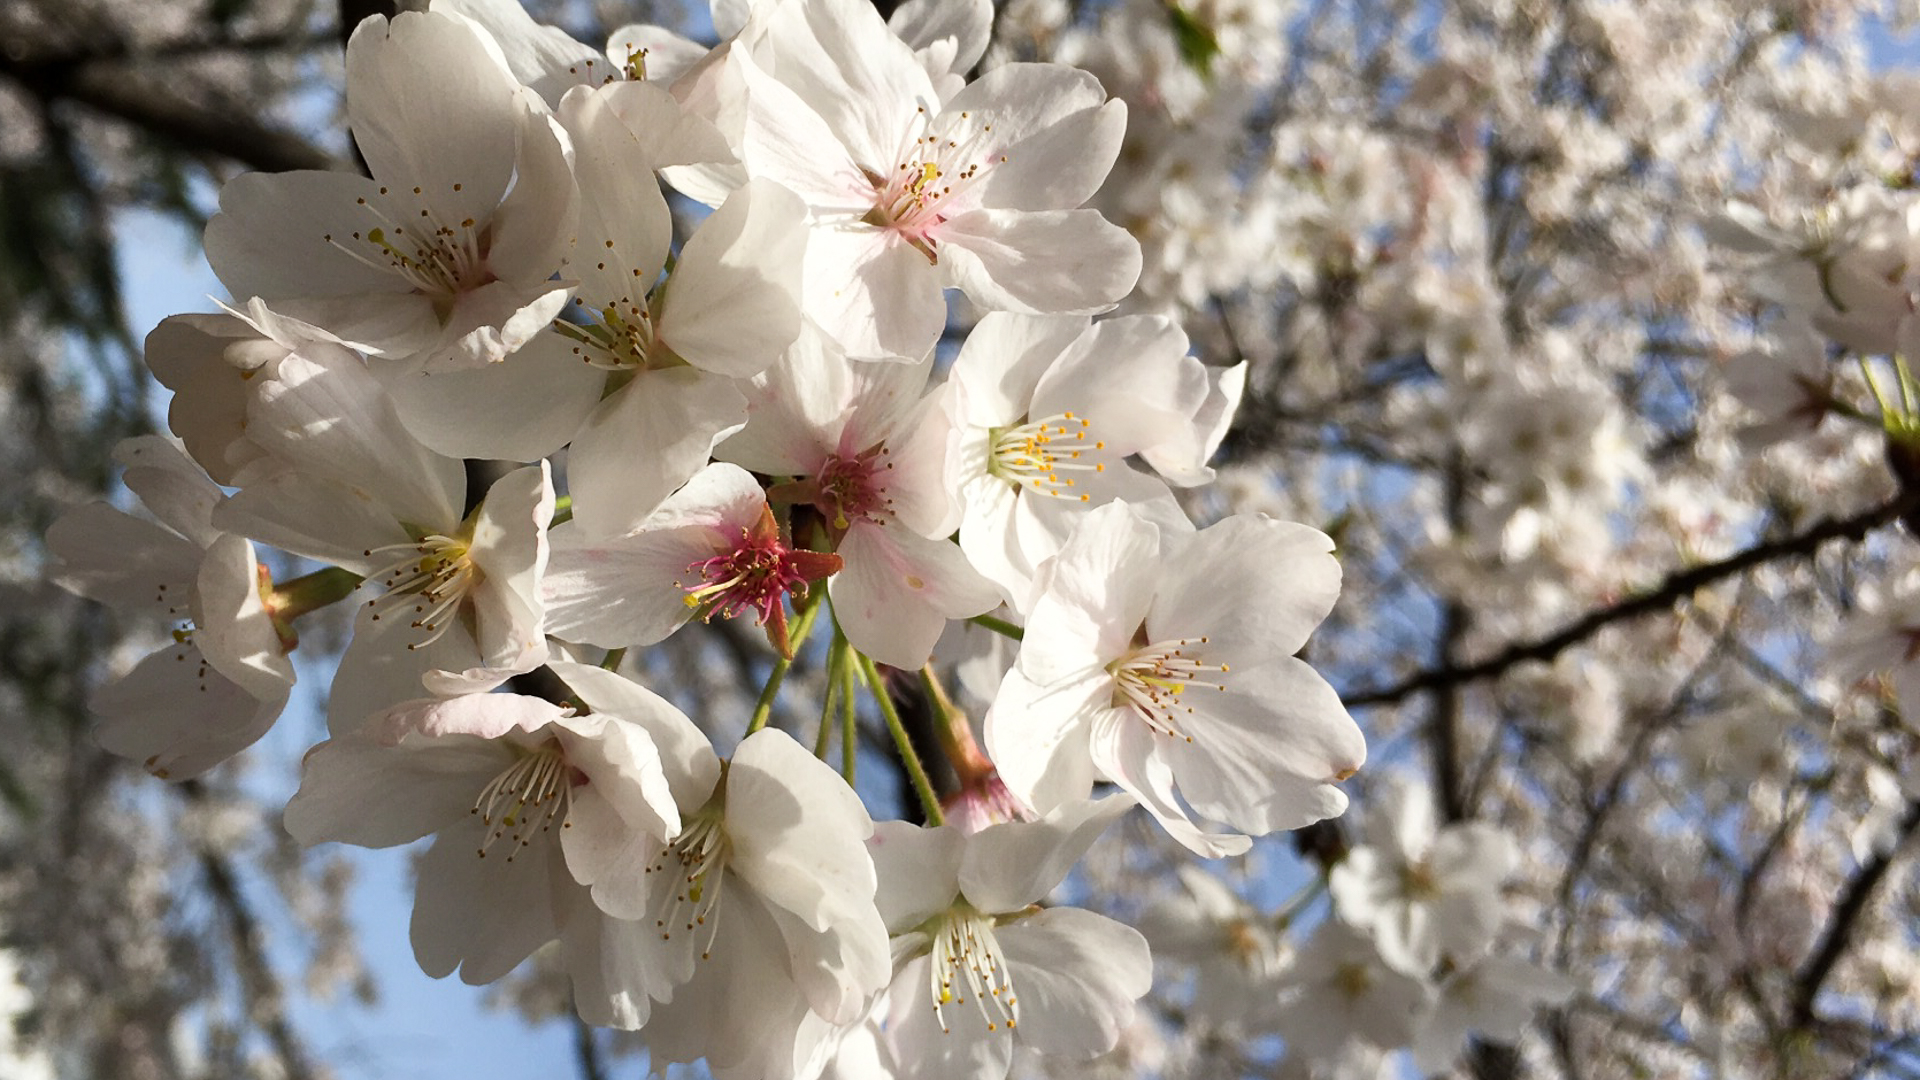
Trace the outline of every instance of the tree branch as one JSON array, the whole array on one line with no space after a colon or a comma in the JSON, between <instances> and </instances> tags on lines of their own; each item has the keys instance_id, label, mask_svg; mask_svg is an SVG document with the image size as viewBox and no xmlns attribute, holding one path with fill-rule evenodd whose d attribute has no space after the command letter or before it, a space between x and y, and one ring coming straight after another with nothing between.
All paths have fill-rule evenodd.
<instances>
[{"instance_id":1,"label":"tree branch","mask_svg":"<svg viewBox=\"0 0 1920 1080\"><path fill-rule=\"evenodd\" d=\"M1790 1017L1794 1027L1809 1028L1815 1021L1815 1001L1822 987L1849 947L1851 936L1879 884L1885 877L1906 842L1920 830L1920 800L1909 803L1895 841L1858 868L1836 904L1817 948L1795 979Z\"/></svg>"},{"instance_id":2,"label":"tree branch","mask_svg":"<svg viewBox=\"0 0 1920 1080\"><path fill-rule=\"evenodd\" d=\"M1489 657L1474 663L1436 666L1384 687L1366 688L1342 696L1347 708L1393 704L1420 692L1457 686L1501 675L1518 664L1532 660L1551 662L1558 654L1613 623L1665 610L1702 588L1775 560L1808 556L1829 540L1844 539L1857 544L1870 532L1893 521L1919 501L1905 494L1851 517L1824 519L1802 532L1749 547L1726 558L1668 575L1656 588L1593 611L1543 638L1510 644Z\"/></svg>"}]
</instances>

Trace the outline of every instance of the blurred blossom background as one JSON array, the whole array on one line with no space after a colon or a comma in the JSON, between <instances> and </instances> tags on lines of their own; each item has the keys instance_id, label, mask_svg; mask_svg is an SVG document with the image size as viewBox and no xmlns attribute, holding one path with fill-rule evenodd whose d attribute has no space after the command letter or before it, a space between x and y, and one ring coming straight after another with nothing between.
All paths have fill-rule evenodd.
<instances>
[{"instance_id":1,"label":"blurred blossom background","mask_svg":"<svg viewBox=\"0 0 1920 1080\"><path fill-rule=\"evenodd\" d=\"M1914 0L1006 0L978 70L1039 59L1086 68L1129 110L1126 143L1094 206L1139 239L1146 264L1122 311L1173 317L1209 366L1249 362L1246 396L1215 461L1219 482L1181 493L1197 523L1252 510L1319 527L1336 540L1344 589L1306 656L1339 690L1370 748L1343 818L1258 840L1246 858L1198 861L1136 813L1109 832L1058 894L1141 929L1154 949L1156 983L1114 1052L1090 1064L1021 1058L1014 1074L1037 1077L1471 1077L1482 1080L1684 1077L1920 1077L1920 720L1916 673L1920 399L1898 372L1920 274L1920 86ZM95 747L87 695L154 646L150 634L48 584L44 532L59 511L95 498L129 506L108 453L120 438L164 430L169 397L142 363L143 336L163 317L227 300L198 247L222 183L244 171L356 167L344 120L343 39L360 18L396 8L360 0L5 0L0 23L0 739L0 1076L25 1078L636 1077L649 1066L628 1040L577 1022L550 956L483 990L421 975L406 940L411 865L404 851L301 850L279 825L305 749L326 735L320 686L348 630L339 612L303 622L293 706L266 741L202 779L169 786ZM715 621L649 650L638 673L718 737L738 736L770 658L750 625ZM533 16L594 44L627 23L656 23L711 42L709 14L669 0L527 0ZM858 787L876 817L914 817L913 788L871 716ZM825 674L819 649L801 652L776 726L816 712ZM956 296L939 355L947 362L979 315Z\"/></svg>"}]
</instances>

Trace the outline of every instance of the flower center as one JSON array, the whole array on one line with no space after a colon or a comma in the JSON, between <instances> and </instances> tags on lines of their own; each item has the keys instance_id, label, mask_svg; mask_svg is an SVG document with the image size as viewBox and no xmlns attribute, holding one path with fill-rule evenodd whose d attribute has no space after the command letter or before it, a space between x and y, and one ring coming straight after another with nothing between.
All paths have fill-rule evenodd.
<instances>
[{"instance_id":1,"label":"flower center","mask_svg":"<svg viewBox=\"0 0 1920 1080\"><path fill-rule=\"evenodd\" d=\"M816 478L819 493L818 504L823 512L831 512L833 528L844 531L855 520L879 521L883 514L890 512L891 500L885 491L885 474L894 467L885 460L889 452L882 444L850 456L835 455L827 459Z\"/></svg>"},{"instance_id":2,"label":"flower center","mask_svg":"<svg viewBox=\"0 0 1920 1080\"><path fill-rule=\"evenodd\" d=\"M442 219L422 197L421 187L410 189L416 205L406 205L406 196L391 196L389 187L381 186L377 198L358 197L355 204L369 217L369 228L353 231L345 242L328 232L322 239L363 264L401 276L419 293L448 300L495 280L487 266L488 228L469 216L457 222ZM464 185L456 183L451 186L458 193Z\"/></svg>"},{"instance_id":3,"label":"flower center","mask_svg":"<svg viewBox=\"0 0 1920 1080\"><path fill-rule=\"evenodd\" d=\"M1071 474L1062 479L1061 473L1089 472L1104 473L1107 464L1092 457L1106 450L1105 441L1088 439L1092 422L1069 411L1043 419L989 431L988 473L1040 494L1089 501L1089 494L1072 490L1077 482Z\"/></svg>"},{"instance_id":4,"label":"flower center","mask_svg":"<svg viewBox=\"0 0 1920 1080\"><path fill-rule=\"evenodd\" d=\"M900 152L897 166L886 176L868 175L876 190L874 206L864 220L868 223L897 231L932 262L937 263L936 241L930 232L947 218L943 204L978 181L993 165L1008 160L998 152L990 123L984 123L968 112L942 113L930 118L924 104L918 109L916 126L906 134L913 140Z\"/></svg>"},{"instance_id":5,"label":"flower center","mask_svg":"<svg viewBox=\"0 0 1920 1080\"><path fill-rule=\"evenodd\" d=\"M717 798L684 823L681 831L662 851L645 873L669 876L674 880L653 881L651 887L650 913L663 941L671 940L676 933L692 934L699 928L707 930L700 958L708 960L717 931L722 881L730 850L724 827L723 803Z\"/></svg>"},{"instance_id":6,"label":"flower center","mask_svg":"<svg viewBox=\"0 0 1920 1080\"><path fill-rule=\"evenodd\" d=\"M687 571L700 576L702 584L681 587L687 592L682 601L706 622L716 614L731 619L748 610L758 611L762 625L774 616L785 594L809 580L792 551L776 537L756 537L743 527L740 545L735 549L689 565Z\"/></svg>"},{"instance_id":7,"label":"flower center","mask_svg":"<svg viewBox=\"0 0 1920 1080\"><path fill-rule=\"evenodd\" d=\"M516 759L487 784L476 799L470 813L479 816L486 831L477 853L483 859L497 843L506 843L506 862L512 862L520 850L530 846L537 835L547 833L557 819L563 828L570 827L569 814L575 775L557 744L551 741L536 749L517 748Z\"/></svg>"},{"instance_id":8,"label":"flower center","mask_svg":"<svg viewBox=\"0 0 1920 1080\"><path fill-rule=\"evenodd\" d=\"M556 318L551 324L554 330L575 342L572 352L588 365L612 371L638 371L672 365L658 341L657 329L645 304L625 297L609 302L597 310L587 311L585 299L576 296L574 303L586 314L588 321L580 324Z\"/></svg>"},{"instance_id":9,"label":"flower center","mask_svg":"<svg viewBox=\"0 0 1920 1080\"><path fill-rule=\"evenodd\" d=\"M407 644L410 650L424 648L438 639L458 612L461 603L479 580L479 572L472 562L467 541L434 534L415 542L365 550L364 555L397 554L399 559L366 578L385 591L367 604L374 622L410 607L411 627L424 633L424 639Z\"/></svg>"},{"instance_id":10,"label":"flower center","mask_svg":"<svg viewBox=\"0 0 1920 1080\"><path fill-rule=\"evenodd\" d=\"M1225 675L1229 670L1228 664L1207 664L1187 652L1194 646L1207 644L1210 638L1204 636L1197 638L1182 638L1146 644L1107 666L1114 679L1112 706L1130 708L1155 732L1192 741L1192 736L1181 731L1181 716L1195 712L1194 707L1184 704L1183 693L1194 685L1224 691L1225 683L1208 681L1195 676L1215 672Z\"/></svg>"},{"instance_id":11,"label":"flower center","mask_svg":"<svg viewBox=\"0 0 1920 1080\"><path fill-rule=\"evenodd\" d=\"M1017 1024L1019 1010L1004 956L998 944L992 920L966 906L958 906L939 918L934 929L929 971L930 989L935 1014L945 1032L951 1032L942 1010L948 1005L964 1005L970 998L985 1019L988 1031L997 1031L1001 1024L1012 1030Z\"/></svg>"}]
</instances>

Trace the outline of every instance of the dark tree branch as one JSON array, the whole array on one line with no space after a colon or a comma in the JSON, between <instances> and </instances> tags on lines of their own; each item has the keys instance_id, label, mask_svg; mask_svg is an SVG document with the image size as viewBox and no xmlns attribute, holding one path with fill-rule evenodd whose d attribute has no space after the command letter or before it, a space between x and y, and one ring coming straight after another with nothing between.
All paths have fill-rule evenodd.
<instances>
[{"instance_id":1,"label":"dark tree branch","mask_svg":"<svg viewBox=\"0 0 1920 1080\"><path fill-rule=\"evenodd\" d=\"M1811 556L1823 543L1840 538L1856 544L1874 530L1891 522L1915 504L1916 498L1904 495L1850 517L1824 519L1800 533L1748 547L1726 558L1668 575L1656 588L1594 610L1549 635L1531 641L1512 643L1483 660L1465 664L1442 664L1386 686L1362 689L1342 696L1348 708L1393 704L1423 691L1458 686L1501 675L1514 666L1532 660L1551 662L1558 654L1609 625L1667 609L1699 589L1776 560Z\"/></svg>"},{"instance_id":2,"label":"dark tree branch","mask_svg":"<svg viewBox=\"0 0 1920 1080\"><path fill-rule=\"evenodd\" d=\"M164 80L116 62L39 65L23 64L0 51L0 74L11 78L46 102L69 101L124 120L188 152L219 155L259 170L327 169L339 162L298 134L263 124L236 108L215 112L171 89Z\"/></svg>"},{"instance_id":3,"label":"dark tree branch","mask_svg":"<svg viewBox=\"0 0 1920 1080\"><path fill-rule=\"evenodd\" d=\"M1815 1003L1822 987L1849 948L1852 935L1879 885L1900 853L1901 848L1920 830L1920 800L1908 804L1895 841L1859 867L1841 894L1815 951L1795 979L1791 1004L1791 1021L1796 1028L1809 1028L1815 1023Z\"/></svg>"}]
</instances>

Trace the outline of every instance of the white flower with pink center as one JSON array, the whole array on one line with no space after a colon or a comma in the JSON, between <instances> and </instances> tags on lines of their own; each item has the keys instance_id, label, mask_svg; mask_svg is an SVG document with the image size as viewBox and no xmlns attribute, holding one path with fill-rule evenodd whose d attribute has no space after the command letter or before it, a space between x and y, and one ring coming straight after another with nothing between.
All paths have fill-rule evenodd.
<instances>
[{"instance_id":1,"label":"white flower with pink center","mask_svg":"<svg viewBox=\"0 0 1920 1080\"><path fill-rule=\"evenodd\" d=\"M804 307L855 359L919 359L932 348L945 322L944 287L957 287L982 308L1034 313L1090 313L1110 308L1132 288L1140 267L1139 246L1126 232L1082 205L1097 190L1117 155L1126 114L1089 73L1053 64L1005 64L955 92L951 75L935 80L911 47L859 0L796 0L758 7L729 56L745 98L739 151L747 176L775 180L797 193L810 208L812 229L805 265Z\"/></svg>"},{"instance_id":2,"label":"white flower with pink center","mask_svg":"<svg viewBox=\"0 0 1920 1080\"><path fill-rule=\"evenodd\" d=\"M981 614L999 603L998 591L971 567L958 547L945 539L955 528L956 509L943 479L948 427L936 400L922 396L931 365L861 363L844 359L817 333L809 330L781 362L751 384L749 425L715 450L718 457L758 473L800 478L770 491L773 501L813 507L813 523L795 522L796 539L817 547L807 530L818 529L845 567L828 580L834 614L850 642L877 662L913 669L925 663L948 620Z\"/></svg>"},{"instance_id":3,"label":"white flower with pink center","mask_svg":"<svg viewBox=\"0 0 1920 1080\"><path fill-rule=\"evenodd\" d=\"M729 464L712 464L702 471L635 531L611 540L595 540L570 521L552 530L553 554L543 585L549 632L563 639L612 648L647 645L661 640L691 618L732 618L754 611L778 652L788 653L784 602L841 568L840 557L795 547L776 525L760 487L746 471Z\"/></svg>"}]
</instances>

